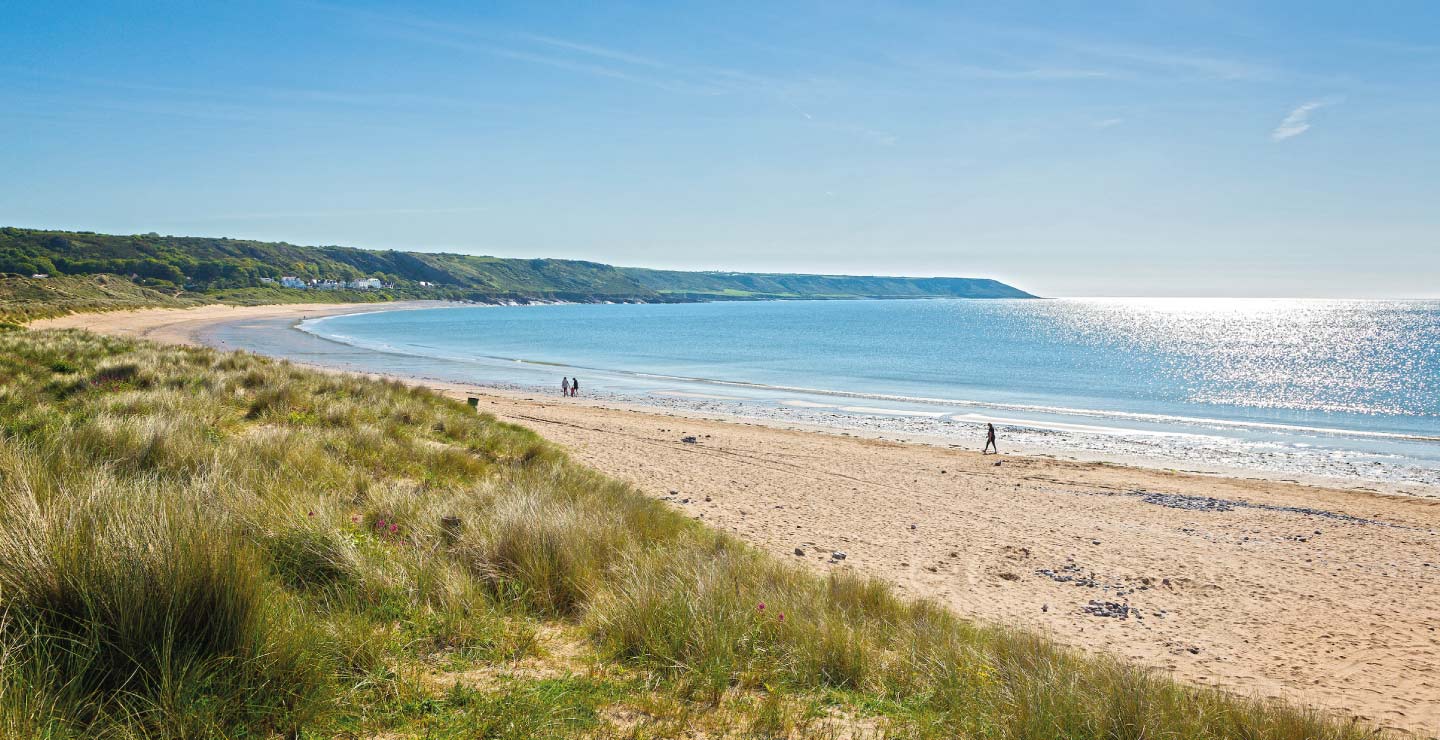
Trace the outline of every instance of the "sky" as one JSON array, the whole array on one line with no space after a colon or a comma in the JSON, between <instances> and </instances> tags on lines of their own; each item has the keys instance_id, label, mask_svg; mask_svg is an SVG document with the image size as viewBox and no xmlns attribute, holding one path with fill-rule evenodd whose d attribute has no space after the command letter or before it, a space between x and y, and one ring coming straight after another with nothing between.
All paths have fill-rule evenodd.
<instances>
[{"instance_id":1,"label":"sky","mask_svg":"<svg viewBox=\"0 0 1440 740\"><path fill-rule=\"evenodd\" d=\"M0 225L107 232L224 236L373 248L580 259L659 268L992 277L1046 296L1220 296L1440 297L1440 2L1265 2L744 2L702 3L372 2L128 0L0 1Z\"/></svg>"}]
</instances>

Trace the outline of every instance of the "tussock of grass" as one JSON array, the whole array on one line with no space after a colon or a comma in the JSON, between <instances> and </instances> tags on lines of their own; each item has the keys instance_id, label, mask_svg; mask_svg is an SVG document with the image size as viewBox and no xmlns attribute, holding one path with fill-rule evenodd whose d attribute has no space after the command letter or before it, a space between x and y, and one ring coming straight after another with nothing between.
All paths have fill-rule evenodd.
<instances>
[{"instance_id":1,"label":"tussock of grass","mask_svg":"<svg viewBox=\"0 0 1440 740\"><path fill-rule=\"evenodd\" d=\"M823 579L766 556L577 464L531 433L405 385L315 373L241 354L159 347L76 332L0 333L0 737L231 737L369 735L492 737L653 736L698 731L754 736L839 737L881 733L899 737L1101 738L1360 738L1369 731L1287 706L1249 701L1175 683L1116 662L1078 656L1029 634L970 624L932 603L901 600L885 584L842 573ZM538 634L542 623L585 635L585 675L515 677L477 686L418 680L427 671L502 673L505 666L547 659Z\"/></svg>"}]
</instances>

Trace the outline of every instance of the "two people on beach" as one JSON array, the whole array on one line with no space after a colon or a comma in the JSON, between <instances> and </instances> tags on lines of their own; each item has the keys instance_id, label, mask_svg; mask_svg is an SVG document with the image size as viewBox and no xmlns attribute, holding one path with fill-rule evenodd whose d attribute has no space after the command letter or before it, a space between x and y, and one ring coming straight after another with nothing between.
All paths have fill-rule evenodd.
<instances>
[{"instance_id":1,"label":"two people on beach","mask_svg":"<svg viewBox=\"0 0 1440 740\"><path fill-rule=\"evenodd\" d=\"M993 423L987 423L986 440L984 449L982 450L982 454L994 454L998 454L998 445L996 441L996 431Z\"/></svg>"},{"instance_id":2,"label":"two people on beach","mask_svg":"<svg viewBox=\"0 0 1440 740\"><path fill-rule=\"evenodd\" d=\"M580 385L577 377L573 379L566 377L562 379L562 396L569 397L573 397L577 396Z\"/></svg>"}]
</instances>

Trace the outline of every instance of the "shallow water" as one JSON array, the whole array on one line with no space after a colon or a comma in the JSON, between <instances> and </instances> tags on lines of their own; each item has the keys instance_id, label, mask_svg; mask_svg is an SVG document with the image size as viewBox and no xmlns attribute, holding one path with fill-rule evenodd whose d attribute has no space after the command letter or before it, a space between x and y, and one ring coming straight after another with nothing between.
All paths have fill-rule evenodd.
<instances>
[{"instance_id":1,"label":"shallow water","mask_svg":"<svg viewBox=\"0 0 1440 740\"><path fill-rule=\"evenodd\" d=\"M1011 444L1199 466L1428 484L1440 483L1440 301L1097 299L1038 301L818 301L649 305L562 305L511 307L455 307L366 313L307 320L299 328L325 341L310 344L285 332L233 325L216 334L229 343L301 359L464 382L558 389L560 377L580 375L585 394L604 393L655 405L975 441L978 426L993 421Z\"/></svg>"}]
</instances>

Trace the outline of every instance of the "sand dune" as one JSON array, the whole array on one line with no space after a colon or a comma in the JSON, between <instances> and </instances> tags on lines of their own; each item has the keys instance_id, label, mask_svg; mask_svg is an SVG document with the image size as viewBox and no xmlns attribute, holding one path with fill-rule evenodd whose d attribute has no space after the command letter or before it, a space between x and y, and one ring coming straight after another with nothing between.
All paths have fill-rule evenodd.
<instances>
[{"instance_id":1,"label":"sand dune","mask_svg":"<svg viewBox=\"0 0 1440 740\"><path fill-rule=\"evenodd\" d=\"M533 398L451 386L443 392L483 395L482 409L527 426L570 448L578 458L772 553L819 569L852 568L892 580L912 595L933 597L974 618L1040 629L1064 643L1168 670L1184 680L1312 704L1429 736L1440 732L1440 501L1254 480L1176 474L1099 464L1004 456L740 423L666 416L579 399ZM235 309L223 307L64 318L42 322L184 343L211 322L264 316L315 315L344 307L282 306Z\"/></svg>"}]
</instances>

